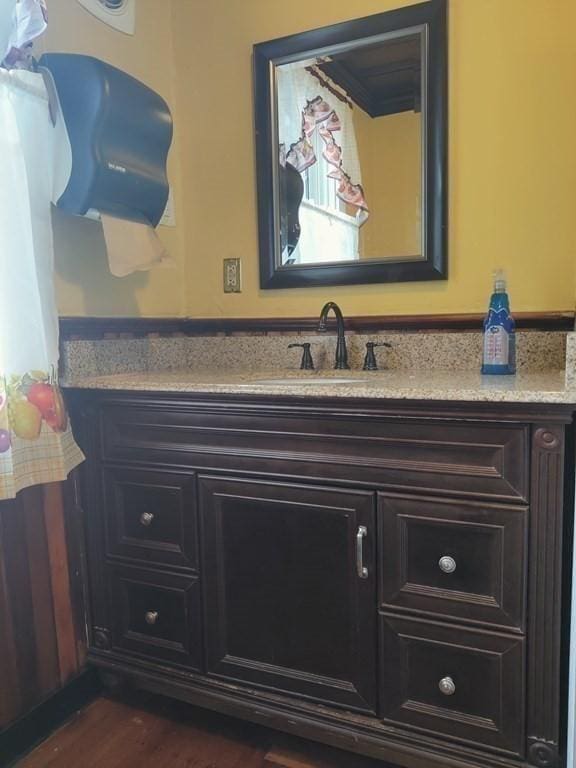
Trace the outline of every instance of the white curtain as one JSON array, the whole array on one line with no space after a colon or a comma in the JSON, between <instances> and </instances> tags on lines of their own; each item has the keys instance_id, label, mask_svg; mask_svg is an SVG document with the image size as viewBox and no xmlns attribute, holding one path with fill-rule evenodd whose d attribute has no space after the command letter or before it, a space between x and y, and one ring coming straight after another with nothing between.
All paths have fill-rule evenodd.
<instances>
[{"instance_id":1,"label":"white curtain","mask_svg":"<svg viewBox=\"0 0 576 768\"><path fill-rule=\"evenodd\" d=\"M47 13L46 0L0 0L0 64L5 63L8 68L17 67L21 69L31 69L31 62L33 41L43 33L47 27Z\"/></svg>"},{"instance_id":2,"label":"white curtain","mask_svg":"<svg viewBox=\"0 0 576 768\"><path fill-rule=\"evenodd\" d=\"M0 63L4 59L9 50L14 28L14 19L17 0L0 0Z\"/></svg>"},{"instance_id":3,"label":"white curtain","mask_svg":"<svg viewBox=\"0 0 576 768\"><path fill-rule=\"evenodd\" d=\"M58 173L58 129L51 124L46 89L41 75L18 70L7 71L0 68L0 499L13 498L21 489L34 484L63 480L72 469L84 459L73 439L57 380L58 360L58 318L54 295L51 202L58 194L57 186L62 182Z\"/></svg>"}]
</instances>

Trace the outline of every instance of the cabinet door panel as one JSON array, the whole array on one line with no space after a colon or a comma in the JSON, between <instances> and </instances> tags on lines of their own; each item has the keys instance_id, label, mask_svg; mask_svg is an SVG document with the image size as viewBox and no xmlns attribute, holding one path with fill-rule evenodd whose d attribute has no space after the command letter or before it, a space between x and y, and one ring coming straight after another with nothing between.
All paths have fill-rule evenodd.
<instances>
[{"instance_id":1,"label":"cabinet door panel","mask_svg":"<svg viewBox=\"0 0 576 768\"><path fill-rule=\"evenodd\" d=\"M208 668L211 673L368 711L375 708L375 669L374 495L370 493L203 477L200 482L206 588ZM365 527L366 535L360 538L360 555L358 559L358 534ZM358 574L361 564L367 569L363 577Z\"/></svg>"}]
</instances>

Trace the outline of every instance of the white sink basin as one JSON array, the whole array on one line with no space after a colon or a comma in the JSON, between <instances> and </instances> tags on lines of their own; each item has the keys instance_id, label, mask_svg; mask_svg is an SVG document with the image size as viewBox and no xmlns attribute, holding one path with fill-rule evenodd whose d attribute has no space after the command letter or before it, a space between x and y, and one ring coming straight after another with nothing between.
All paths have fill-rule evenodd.
<instances>
[{"instance_id":1,"label":"white sink basin","mask_svg":"<svg viewBox=\"0 0 576 768\"><path fill-rule=\"evenodd\" d=\"M304 377L300 378L294 377L289 378L261 379L239 385L240 386L308 386L329 385L347 385L362 384L368 381L368 379L362 379L347 377Z\"/></svg>"}]
</instances>

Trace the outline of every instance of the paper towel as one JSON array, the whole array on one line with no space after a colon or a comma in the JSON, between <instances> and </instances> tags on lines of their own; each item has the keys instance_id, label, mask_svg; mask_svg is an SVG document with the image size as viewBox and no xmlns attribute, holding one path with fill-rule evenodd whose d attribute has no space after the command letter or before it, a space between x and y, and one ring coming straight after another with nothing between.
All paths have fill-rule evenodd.
<instances>
[{"instance_id":1,"label":"paper towel","mask_svg":"<svg viewBox=\"0 0 576 768\"><path fill-rule=\"evenodd\" d=\"M101 218L107 249L110 272L117 277L124 277L136 271L145 271L157 266L171 266L172 263L168 252L152 226L133 222L102 214Z\"/></svg>"}]
</instances>

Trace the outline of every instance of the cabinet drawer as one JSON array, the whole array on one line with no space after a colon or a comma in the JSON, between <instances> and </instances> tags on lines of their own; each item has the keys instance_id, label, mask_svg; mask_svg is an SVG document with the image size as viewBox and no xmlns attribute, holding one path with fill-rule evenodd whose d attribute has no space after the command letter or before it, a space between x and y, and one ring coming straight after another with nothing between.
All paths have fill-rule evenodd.
<instances>
[{"instance_id":1,"label":"cabinet drawer","mask_svg":"<svg viewBox=\"0 0 576 768\"><path fill-rule=\"evenodd\" d=\"M147 562L195 569L197 565L197 539L196 482L194 476L149 469L112 468L103 470L106 502L105 506L108 554Z\"/></svg>"},{"instance_id":2,"label":"cabinet drawer","mask_svg":"<svg viewBox=\"0 0 576 768\"><path fill-rule=\"evenodd\" d=\"M172 662L199 670L201 664L200 600L198 581L194 578L156 573L140 569L117 566L108 566L107 575L112 628L112 642L115 650L132 652L159 660Z\"/></svg>"},{"instance_id":3,"label":"cabinet drawer","mask_svg":"<svg viewBox=\"0 0 576 768\"><path fill-rule=\"evenodd\" d=\"M256 472L263 475L355 482L373 488L416 489L468 496L479 495L507 500L525 499L527 495L527 428L521 425L502 425L473 422L402 422L384 417L328 413L299 413L296 406L288 413L260 403L256 406L245 403L208 404L176 402L162 408L156 404L117 402L104 405L102 412L103 451L106 459L117 461L137 461L241 472Z\"/></svg>"},{"instance_id":4,"label":"cabinet drawer","mask_svg":"<svg viewBox=\"0 0 576 768\"><path fill-rule=\"evenodd\" d=\"M381 616L381 679L380 683L382 718L388 722L423 729L437 735L453 737L506 751L515 755L522 754L524 739L524 643L522 639L477 632L469 629L444 627L438 624Z\"/></svg>"},{"instance_id":5,"label":"cabinet drawer","mask_svg":"<svg viewBox=\"0 0 576 768\"><path fill-rule=\"evenodd\" d=\"M393 496L381 494L379 500L380 551L383 565L380 570L380 602L383 607L419 611L448 616L461 620L488 623L522 630L525 622L527 533L528 510L524 507L502 506L488 503L456 502L451 500Z\"/></svg>"}]
</instances>

